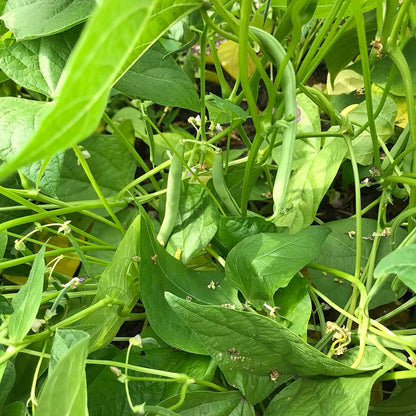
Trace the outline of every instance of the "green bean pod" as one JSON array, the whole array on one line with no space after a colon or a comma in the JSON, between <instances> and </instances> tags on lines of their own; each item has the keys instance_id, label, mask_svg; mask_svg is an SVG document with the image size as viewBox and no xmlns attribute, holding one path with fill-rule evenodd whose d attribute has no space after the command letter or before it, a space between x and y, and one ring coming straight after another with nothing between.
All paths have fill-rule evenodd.
<instances>
[{"instance_id":1,"label":"green bean pod","mask_svg":"<svg viewBox=\"0 0 416 416\"><path fill-rule=\"evenodd\" d=\"M228 214L235 216L240 216L240 211L238 206L234 199L230 193L225 183L223 175L223 154L221 148L215 151L213 163L212 176L214 188L219 197L221 201L225 207Z\"/></svg>"},{"instance_id":2,"label":"green bean pod","mask_svg":"<svg viewBox=\"0 0 416 416\"><path fill-rule=\"evenodd\" d=\"M182 174L183 164L182 162L184 157L185 145L181 140L175 148L175 153L173 156L170 168L167 182L166 201L165 215L161 227L157 236L157 239L161 245L165 245L170 236L175 224L180 201Z\"/></svg>"},{"instance_id":3,"label":"green bean pod","mask_svg":"<svg viewBox=\"0 0 416 416\"><path fill-rule=\"evenodd\" d=\"M284 95L285 116L289 120L287 126L283 131L282 146L282 155L273 190L274 210L272 220L277 218L280 213L287 189L290 176L296 136L296 114L297 110L296 97L296 77L292 63L288 61L285 67L282 76L281 85ZM286 52L276 38L259 28L250 27L250 31L256 36L259 42L261 50L269 57L273 64L277 67L281 64L284 59Z\"/></svg>"}]
</instances>

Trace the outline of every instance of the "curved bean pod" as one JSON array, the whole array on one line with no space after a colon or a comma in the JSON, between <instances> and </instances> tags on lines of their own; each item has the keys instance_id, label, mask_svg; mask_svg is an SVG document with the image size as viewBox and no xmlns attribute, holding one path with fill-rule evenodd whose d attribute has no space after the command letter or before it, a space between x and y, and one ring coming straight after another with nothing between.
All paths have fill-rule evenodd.
<instances>
[{"instance_id":1,"label":"curved bean pod","mask_svg":"<svg viewBox=\"0 0 416 416\"><path fill-rule=\"evenodd\" d=\"M285 116L289 120L287 126L283 131L282 148L282 155L273 190L274 212L272 219L276 219L280 213L287 189L290 176L296 136L296 113L297 109L296 100L296 77L292 63L289 61L285 66L282 77L281 85L284 95ZM261 50L269 57L273 64L277 67L281 64L284 59L286 52L276 38L259 28L250 27L250 31L256 36L259 42Z\"/></svg>"}]
</instances>

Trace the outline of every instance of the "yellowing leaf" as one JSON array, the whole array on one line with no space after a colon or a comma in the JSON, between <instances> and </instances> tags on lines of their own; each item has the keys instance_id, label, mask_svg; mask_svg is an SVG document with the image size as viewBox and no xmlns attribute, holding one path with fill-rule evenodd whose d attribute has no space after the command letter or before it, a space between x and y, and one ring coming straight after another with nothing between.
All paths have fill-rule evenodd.
<instances>
[{"instance_id":1,"label":"yellowing leaf","mask_svg":"<svg viewBox=\"0 0 416 416\"><path fill-rule=\"evenodd\" d=\"M72 257L70 258L64 258L60 260L54 269L56 272L64 274L64 275L72 277L75 273L79 266L80 262L78 255L72 253L70 254L66 254L66 257ZM49 241L50 244L60 247L65 248L71 246L70 242L68 238L62 235L54 235ZM48 263L55 258L53 257L46 257L47 264ZM49 251L47 248L46 253Z\"/></svg>"},{"instance_id":2,"label":"yellowing leaf","mask_svg":"<svg viewBox=\"0 0 416 416\"><path fill-rule=\"evenodd\" d=\"M20 285L22 285L26 283L28 278L27 276L23 276L6 274L2 274L2 277L13 283Z\"/></svg>"},{"instance_id":3,"label":"yellowing leaf","mask_svg":"<svg viewBox=\"0 0 416 416\"><path fill-rule=\"evenodd\" d=\"M396 125L402 128L405 128L408 122L408 116L407 105L405 97L392 96L397 106L397 114L395 120L395 125ZM414 100L415 104L416 104L416 99Z\"/></svg>"},{"instance_id":4,"label":"yellowing leaf","mask_svg":"<svg viewBox=\"0 0 416 416\"><path fill-rule=\"evenodd\" d=\"M218 56L221 64L224 69L235 79L237 78L238 74L239 59L238 58L238 44L232 41L228 40L220 44L218 48ZM252 75L256 67L250 58L248 56L248 73L249 77Z\"/></svg>"},{"instance_id":5,"label":"yellowing leaf","mask_svg":"<svg viewBox=\"0 0 416 416\"><path fill-rule=\"evenodd\" d=\"M346 69L338 73L334 81L332 87L332 80L330 79L330 75L328 75L327 82L327 90L329 95L349 94L360 89L364 88L363 76L352 70Z\"/></svg>"}]
</instances>

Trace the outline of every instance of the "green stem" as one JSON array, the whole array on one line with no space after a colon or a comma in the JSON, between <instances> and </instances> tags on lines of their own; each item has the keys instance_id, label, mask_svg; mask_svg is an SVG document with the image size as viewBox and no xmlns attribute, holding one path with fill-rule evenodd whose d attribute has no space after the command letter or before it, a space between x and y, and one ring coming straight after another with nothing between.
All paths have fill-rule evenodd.
<instances>
[{"instance_id":1,"label":"green stem","mask_svg":"<svg viewBox=\"0 0 416 416\"><path fill-rule=\"evenodd\" d=\"M379 152L378 136L377 134L374 117L372 97L371 86L371 79L366 37L364 16L361 10L361 4L360 0L352 0L352 6L355 20L361 60L362 71L364 80L365 96L366 107L367 109L368 120L373 147L373 153L375 165L378 170L381 171L381 162Z\"/></svg>"},{"instance_id":2,"label":"green stem","mask_svg":"<svg viewBox=\"0 0 416 416\"><path fill-rule=\"evenodd\" d=\"M126 232L126 231L117 217L111 207L108 203L102 192L91 171L78 145L73 145L73 149L91 184L99 199L101 200L102 204L105 208L122 234L123 236Z\"/></svg>"}]
</instances>

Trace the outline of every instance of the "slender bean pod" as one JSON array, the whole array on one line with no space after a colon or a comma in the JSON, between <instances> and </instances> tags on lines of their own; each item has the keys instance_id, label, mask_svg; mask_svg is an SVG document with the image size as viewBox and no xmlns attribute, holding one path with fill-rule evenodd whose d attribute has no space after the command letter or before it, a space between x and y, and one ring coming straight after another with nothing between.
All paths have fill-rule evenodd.
<instances>
[{"instance_id":1,"label":"slender bean pod","mask_svg":"<svg viewBox=\"0 0 416 416\"><path fill-rule=\"evenodd\" d=\"M284 95L285 115L288 120L287 127L283 129L282 148L282 155L273 190L274 212L272 219L276 219L280 213L286 193L291 172L291 167L296 136L296 112L297 108L296 103L296 77L292 63L289 61L284 70L282 77L281 85ZM286 52L279 42L270 34L258 28L250 27L251 32L257 37L262 51L267 54L275 66L278 67L284 59Z\"/></svg>"},{"instance_id":2,"label":"slender bean pod","mask_svg":"<svg viewBox=\"0 0 416 416\"><path fill-rule=\"evenodd\" d=\"M215 152L214 156L213 165L212 176L214 188L220 199L225 207L227 212L231 215L236 216L240 216L240 211L238 206L234 199L230 193L225 183L223 175L223 154L221 148Z\"/></svg>"},{"instance_id":3,"label":"slender bean pod","mask_svg":"<svg viewBox=\"0 0 416 416\"><path fill-rule=\"evenodd\" d=\"M165 245L172 231L175 224L180 199L181 189L182 169L183 167L182 162L184 155L185 145L183 141L180 141L176 147L169 172L167 184L166 199L166 204L165 215L159 232L157 238L161 245Z\"/></svg>"}]
</instances>

